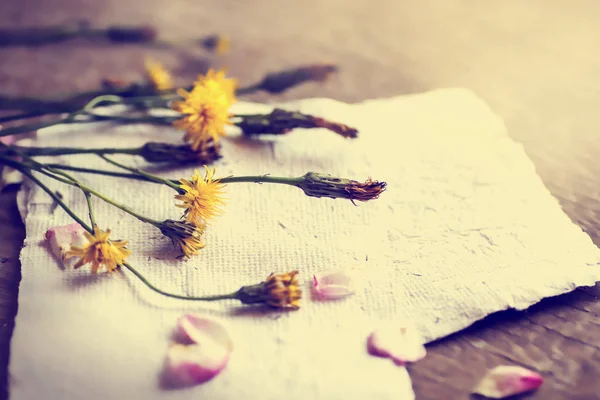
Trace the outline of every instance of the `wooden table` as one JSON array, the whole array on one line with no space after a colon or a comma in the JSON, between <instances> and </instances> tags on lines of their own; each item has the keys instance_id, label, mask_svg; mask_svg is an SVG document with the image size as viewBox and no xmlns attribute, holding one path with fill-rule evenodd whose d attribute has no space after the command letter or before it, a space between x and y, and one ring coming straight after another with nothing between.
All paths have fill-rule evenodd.
<instances>
[{"instance_id":1,"label":"wooden table","mask_svg":"<svg viewBox=\"0 0 600 400\"><path fill-rule=\"evenodd\" d=\"M230 54L216 61L243 82L254 82L267 71L315 61L330 61L342 66L341 72L324 86L306 85L277 98L329 97L345 101L418 92L441 87L467 87L485 99L505 121L511 136L524 145L550 191L560 200L566 213L600 244L600 200L598 151L600 147L600 3L594 0L582 0L568 4L561 0L443 1L380 0L376 1L320 0L289 1L263 0L240 2L233 0L162 1L156 0L57 0L53 2L4 0L0 4L0 26L28 26L89 19L99 26L114 23L152 23L169 38L195 37L217 32L229 35L234 43ZM597 286L547 300L525 312L500 312L466 330L429 346L427 358L409 368L418 399L464 399L485 369L498 364L522 365L543 372L547 383L528 399L600 399L600 290ZM95 88L102 77L138 79L147 51L140 47L113 47L79 42L38 48L0 49L0 92L5 94L42 95ZM4 382L19 279L18 253L25 233L16 212L14 191L0 194L0 375ZM149 53L172 69L185 82L207 66L207 57L197 52L195 57L155 50ZM249 98L258 102L272 99L261 93Z\"/></svg>"}]
</instances>

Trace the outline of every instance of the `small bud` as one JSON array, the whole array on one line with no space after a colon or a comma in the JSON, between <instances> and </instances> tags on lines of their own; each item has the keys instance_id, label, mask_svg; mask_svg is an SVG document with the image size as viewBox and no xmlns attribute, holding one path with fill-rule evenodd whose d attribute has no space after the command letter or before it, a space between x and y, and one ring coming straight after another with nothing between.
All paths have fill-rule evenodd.
<instances>
[{"instance_id":1,"label":"small bud","mask_svg":"<svg viewBox=\"0 0 600 400\"><path fill-rule=\"evenodd\" d=\"M268 74L260 84L259 87L263 90L275 94L281 93L290 88L306 82L314 81L323 82L333 73L338 71L338 67L331 64L313 64L315 65L304 66L279 72Z\"/></svg>"},{"instance_id":2,"label":"small bud","mask_svg":"<svg viewBox=\"0 0 600 400\"><path fill-rule=\"evenodd\" d=\"M343 124L332 122L324 119L303 113L276 108L269 114L244 116L236 125L247 135L272 134L285 134L295 128L302 128L306 129L317 128L326 128L346 138L356 138L358 135L358 130Z\"/></svg>"},{"instance_id":3,"label":"small bud","mask_svg":"<svg viewBox=\"0 0 600 400\"><path fill-rule=\"evenodd\" d=\"M194 164L210 164L222 157L219 152L220 147L210 140L205 145L201 147L196 151L192 150L191 145L175 145L166 143L154 142L149 142L140 148L139 155L143 157L146 161L154 163L167 162L183 164L193 163Z\"/></svg>"},{"instance_id":4,"label":"small bud","mask_svg":"<svg viewBox=\"0 0 600 400\"><path fill-rule=\"evenodd\" d=\"M385 182L374 181L370 178L363 183L349 179L332 177L331 175L312 172L308 172L301 178L305 179L300 183L297 186L303 190L307 196L316 197L342 198L361 201L367 201L377 199L382 192L385 191L386 186Z\"/></svg>"}]
</instances>

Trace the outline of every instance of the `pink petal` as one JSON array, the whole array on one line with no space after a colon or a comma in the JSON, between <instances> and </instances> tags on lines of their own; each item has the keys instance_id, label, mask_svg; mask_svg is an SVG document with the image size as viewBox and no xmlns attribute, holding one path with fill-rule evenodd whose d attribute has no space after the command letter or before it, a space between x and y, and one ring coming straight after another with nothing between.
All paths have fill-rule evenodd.
<instances>
[{"instance_id":1,"label":"pink petal","mask_svg":"<svg viewBox=\"0 0 600 400\"><path fill-rule=\"evenodd\" d=\"M226 329L219 323L215 321L198 314L187 314L178 319L176 330L176 336L183 342L197 344L203 344L207 342L213 342L229 352L233 351L233 343Z\"/></svg>"},{"instance_id":2,"label":"pink petal","mask_svg":"<svg viewBox=\"0 0 600 400\"><path fill-rule=\"evenodd\" d=\"M543 377L537 373L522 367L516 366L497 366L488 372L475 388L473 392L490 398L499 399L534 390L540 387L543 383Z\"/></svg>"},{"instance_id":3,"label":"pink petal","mask_svg":"<svg viewBox=\"0 0 600 400\"><path fill-rule=\"evenodd\" d=\"M82 246L88 242L84 234L85 230L77 223L73 223L68 225L54 227L48 230L45 234L45 238L49 243L52 253L63 262L65 262L67 258L67 251L73 246Z\"/></svg>"},{"instance_id":4,"label":"pink petal","mask_svg":"<svg viewBox=\"0 0 600 400\"><path fill-rule=\"evenodd\" d=\"M15 136L13 135L9 135L5 136L0 136L0 143L2 143L6 145L10 145L14 144L17 140ZM1 132L1 128L0 130Z\"/></svg>"},{"instance_id":5,"label":"pink petal","mask_svg":"<svg viewBox=\"0 0 600 400\"><path fill-rule=\"evenodd\" d=\"M337 271L333 272L326 272L318 273L313 275L313 290L316 296L323 300L337 299L348 296L354 293L351 285L352 281L350 274L343 271Z\"/></svg>"},{"instance_id":6,"label":"pink petal","mask_svg":"<svg viewBox=\"0 0 600 400\"><path fill-rule=\"evenodd\" d=\"M169 348L165 368L165 378L170 386L181 387L185 387L200 384L209 381L221 372L226 366L228 362L230 351L214 343L208 342L208 343L188 345L178 344L174 344Z\"/></svg>"},{"instance_id":7,"label":"pink petal","mask_svg":"<svg viewBox=\"0 0 600 400\"><path fill-rule=\"evenodd\" d=\"M426 353L426 349L423 345L423 341L416 328L407 323L402 326L388 326L379 328L373 331L369 337L367 343L367 348L370 354L375 356L391 358L397 365L404 365L408 362L415 362L425 357Z\"/></svg>"}]
</instances>

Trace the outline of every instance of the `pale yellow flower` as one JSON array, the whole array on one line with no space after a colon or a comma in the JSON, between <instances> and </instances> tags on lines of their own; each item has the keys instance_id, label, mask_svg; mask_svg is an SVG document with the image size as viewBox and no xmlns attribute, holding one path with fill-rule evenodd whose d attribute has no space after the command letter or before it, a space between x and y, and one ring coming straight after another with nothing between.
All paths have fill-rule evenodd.
<instances>
[{"instance_id":1,"label":"pale yellow flower","mask_svg":"<svg viewBox=\"0 0 600 400\"><path fill-rule=\"evenodd\" d=\"M208 220L223 212L221 207L226 204L223 198L223 192L225 185L220 183L218 179L214 180L215 169L210 170L205 165L206 173L203 179L197 169L191 179L192 180L180 179L180 189L185 193L174 196L176 200L183 202L177 206L185 209L184 216L187 221L197 226L204 226Z\"/></svg>"},{"instance_id":2,"label":"pale yellow flower","mask_svg":"<svg viewBox=\"0 0 600 400\"><path fill-rule=\"evenodd\" d=\"M118 266L123 264L125 260L132 252L125 248L127 241L109 241L110 229L104 231L95 226L93 235L86 231L84 234L89 243L82 246L72 246L67 253L67 257L77 257L81 258L77 262L74 267L78 268L91 262L92 273L96 273L102 265L110 272L115 270Z\"/></svg>"},{"instance_id":3,"label":"pale yellow flower","mask_svg":"<svg viewBox=\"0 0 600 400\"><path fill-rule=\"evenodd\" d=\"M149 81L154 88L159 91L168 90L173 88L173 83L172 78L170 74L166 68L159 63L155 61L148 57L145 62L146 74Z\"/></svg>"}]
</instances>

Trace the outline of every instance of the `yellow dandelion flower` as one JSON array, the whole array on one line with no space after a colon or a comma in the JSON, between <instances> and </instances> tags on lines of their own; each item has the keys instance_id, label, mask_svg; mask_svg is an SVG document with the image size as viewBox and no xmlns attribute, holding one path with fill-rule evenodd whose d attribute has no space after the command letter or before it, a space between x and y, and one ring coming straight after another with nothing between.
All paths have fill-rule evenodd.
<instances>
[{"instance_id":1,"label":"yellow dandelion flower","mask_svg":"<svg viewBox=\"0 0 600 400\"><path fill-rule=\"evenodd\" d=\"M150 58L145 60L145 65L147 78L151 84L156 90L161 91L171 89L173 88L173 84L171 75L166 68L159 63L154 61Z\"/></svg>"},{"instance_id":2,"label":"yellow dandelion flower","mask_svg":"<svg viewBox=\"0 0 600 400\"><path fill-rule=\"evenodd\" d=\"M132 252L125 248L127 241L109 241L110 229L104 231L97 227L94 227L94 235L84 231L88 244L80 247L74 245L67 253L67 257L77 257L81 258L77 262L74 267L78 268L89 263L92 265L92 273L96 273L102 265L110 272L115 270L119 265L123 264L125 260Z\"/></svg>"},{"instance_id":3,"label":"yellow dandelion flower","mask_svg":"<svg viewBox=\"0 0 600 400\"><path fill-rule=\"evenodd\" d=\"M225 203L223 196L223 190L226 185L219 183L218 179L214 180L215 169L211 170L205 166L206 172L203 179L197 169L190 180L180 179L180 188L184 193L175 196L175 199L181 201L177 206L185 209L184 216L187 221L197 226L204 226L208 220L222 213L222 207Z\"/></svg>"},{"instance_id":4,"label":"yellow dandelion flower","mask_svg":"<svg viewBox=\"0 0 600 400\"><path fill-rule=\"evenodd\" d=\"M218 138L225 135L225 125L230 124L229 118L231 116L229 112L230 101L224 91L215 85L207 86L197 84L190 92L181 89L177 92L185 100L172 102L172 107L174 110L184 114L182 118L175 121L173 125L177 128L185 131L184 140L189 143L195 152L202 148L212 139L216 143L218 143Z\"/></svg>"},{"instance_id":5,"label":"yellow dandelion flower","mask_svg":"<svg viewBox=\"0 0 600 400\"><path fill-rule=\"evenodd\" d=\"M231 78L226 78L226 70L213 70L211 67L204 76L200 75L194 84L212 88L216 91L224 92L230 105L234 104L237 101L235 95L236 89L238 85L238 80Z\"/></svg>"}]
</instances>

